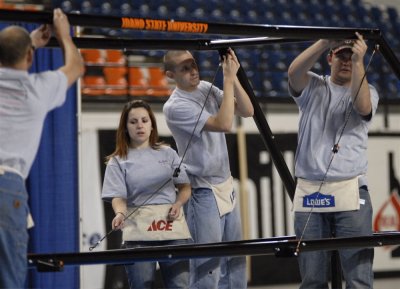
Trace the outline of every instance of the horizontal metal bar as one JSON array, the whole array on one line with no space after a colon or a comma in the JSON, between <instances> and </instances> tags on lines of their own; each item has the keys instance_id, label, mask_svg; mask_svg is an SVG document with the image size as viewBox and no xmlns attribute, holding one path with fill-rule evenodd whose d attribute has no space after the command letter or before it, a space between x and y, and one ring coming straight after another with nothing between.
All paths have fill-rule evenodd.
<instances>
[{"instance_id":1,"label":"horizontal metal bar","mask_svg":"<svg viewBox=\"0 0 400 289\"><path fill-rule=\"evenodd\" d=\"M211 257L261 255L279 254L279 252L292 252L291 256L295 256L294 252L297 246L298 242L294 236L285 236L276 238L262 239L258 239L228 242L166 246L143 247L132 249L122 249L97 252L62 253L44 254L28 254L28 263L31 268L43 263L51 263L57 260L64 265L116 264L124 264L136 261L164 261L174 259L183 259ZM388 245L400 245L400 232L383 232L368 236L345 238L336 238L313 240L303 240L300 245L300 253L310 251L344 249L348 248L377 247Z\"/></svg>"},{"instance_id":2,"label":"horizontal metal bar","mask_svg":"<svg viewBox=\"0 0 400 289\"><path fill-rule=\"evenodd\" d=\"M200 34L230 35L245 36L277 37L294 38L306 40L313 40L322 38L331 39L355 38L355 31L361 32L365 39L379 39L381 34L380 30L375 28L354 28L332 27L297 26L285 25L251 24L221 23L200 21L169 19L139 18L137 17L124 17L97 15L74 13L66 14L72 26L77 26L106 28L129 29L143 31L147 31ZM0 9L0 20L5 21L15 21L52 24L52 12L38 11L26 11L18 10Z\"/></svg>"}]
</instances>

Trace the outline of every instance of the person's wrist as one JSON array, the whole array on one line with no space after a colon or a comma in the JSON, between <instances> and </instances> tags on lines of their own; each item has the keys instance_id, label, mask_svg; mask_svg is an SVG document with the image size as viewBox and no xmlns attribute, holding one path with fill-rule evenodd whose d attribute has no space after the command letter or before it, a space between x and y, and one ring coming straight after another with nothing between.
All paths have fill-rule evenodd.
<instances>
[{"instance_id":1,"label":"person's wrist","mask_svg":"<svg viewBox=\"0 0 400 289\"><path fill-rule=\"evenodd\" d=\"M320 39L319 42L323 49L326 50L331 50L331 48L332 44L330 40L324 39Z\"/></svg>"},{"instance_id":2,"label":"person's wrist","mask_svg":"<svg viewBox=\"0 0 400 289\"><path fill-rule=\"evenodd\" d=\"M234 84L235 80L235 76L225 75L224 76L224 82L227 83Z\"/></svg>"},{"instance_id":3,"label":"person's wrist","mask_svg":"<svg viewBox=\"0 0 400 289\"><path fill-rule=\"evenodd\" d=\"M126 214L124 212L118 211L117 213L116 211L116 216L119 214L123 216L125 218L126 218Z\"/></svg>"}]
</instances>

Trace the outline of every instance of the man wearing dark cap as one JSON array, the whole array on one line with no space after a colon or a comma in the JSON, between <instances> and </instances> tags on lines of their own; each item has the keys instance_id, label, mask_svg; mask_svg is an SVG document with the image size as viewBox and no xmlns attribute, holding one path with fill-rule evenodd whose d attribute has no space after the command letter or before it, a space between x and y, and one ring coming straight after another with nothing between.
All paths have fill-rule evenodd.
<instances>
[{"instance_id":1,"label":"man wearing dark cap","mask_svg":"<svg viewBox=\"0 0 400 289\"><path fill-rule=\"evenodd\" d=\"M369 85L365 77L364 58L367 46L361 35L357 32L355 40L338 41L320 40L316 42L294 59L288 70L289 84L289 91L299 108L300 114L298 138L295 165L295 174L297 181L294 203L295 219L295 231L298 239L316 239L340 237L372 236L372 209L366 176L367 170L367 149L368 129L377 108L379 98L376 89ZM373 249L353 249L339 250L342 269L347 288L373 288ZM298 257L302 281L300 289L328 288L330 268L330 252L326 251L300 252ZM318 75L310 71L318 59L328 50L327 60L331 68L331 74L327 76Z\"/></svg>"}]
</instances>

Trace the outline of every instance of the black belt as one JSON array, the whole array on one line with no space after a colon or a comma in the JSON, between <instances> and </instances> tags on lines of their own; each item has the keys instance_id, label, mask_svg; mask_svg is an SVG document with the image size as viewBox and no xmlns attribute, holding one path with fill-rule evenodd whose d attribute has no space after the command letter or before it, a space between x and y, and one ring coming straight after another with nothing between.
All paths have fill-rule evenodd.
<instances>
[{"instance_id":1,"label":"black belt","mask_svg":"<svg viewBox=\"0 0 400 289\"><path fill-rule=\"evenodd\" d=\"M366 185L362 185L364 186L360 186L359 189L362 189L368 191L368 186Z\"/></svg>"}]
</instances>

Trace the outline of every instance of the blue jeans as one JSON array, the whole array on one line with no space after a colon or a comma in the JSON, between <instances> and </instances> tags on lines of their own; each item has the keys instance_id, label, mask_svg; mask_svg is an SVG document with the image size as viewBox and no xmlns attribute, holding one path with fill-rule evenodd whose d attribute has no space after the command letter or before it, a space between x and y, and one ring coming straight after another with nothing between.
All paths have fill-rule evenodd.
<instances>
[{"instance_id":1,"label":"blue jeans","mask_svg":"<svg viewBox=\"0 0 400 289\"><path fill-rule=\"evenodd\" d=\"M192 196L187 205L187 219L188 225L195 243L211 243L225 241L234 241L242 239L240 214L238 203L232 212L220 217L213 192L209 189L205 188L200 188L192 190ZM225 257L221 258L194 258L190 260L190 288L193 289L239 289L247 287L246 268L246 261L245 257Z\"/></svg>"},{"instance_id":2,"label":"blue jeans","mask_svg":"<svg viewBox=\"0 0 400 289\"><path fill-rule=\"evenodd\" d=\"M178 289L187 289L189 286L189 260L176 260L159 262L159 264L165 288ZM152 262L139 262L125 265L130 289L151 289L154 284L157 261ZM126 249L129 248L146 247L168 245L178 245L187 244L190 240L172 240L170 241L133 241L125 242L121 247Z\"/></svg>"},{"instance_id":3,"label":"blue jeans","mask_svg":"<svg viewBox=\"0 0 400 289\"><path fill-rule=\"evenodd\" d=\"M24 288L27 271L27 252L28 238L27 225L28 205L27 201L28 197L24 181L19 175L7 172L0 175L0 288Z\"/></svg>"},{"instance_id":4,"label":"blue jeans","mask_svg":"<svg viewBox=\"0 0 400 289\"><path fill-rule=\"evenodd\" d=\"M365 189L360 188L359 192L361 200L365 200L365 204L360 204L360 210L352 211L329 213L312 213L306 228L303 239L317 239L334 237L344 237L367 236L372 235L372 207L369 192ZM359 249L343 249L339 250L341 265L347 289L354 288L373 288L373 271L372 266L373 262L374 250L370 248L363 248ZM321 251L301 252L300 250L299 259L300 271L302 279L301 288L308 289L317 288L319 289L328 288L328 282L330 274L330 257L331 255L329 251ZM305 212L295 212L295 229L297 237L300 237L304 229L309 213Z\"/></svg>"}]
</instances>

